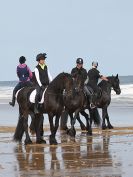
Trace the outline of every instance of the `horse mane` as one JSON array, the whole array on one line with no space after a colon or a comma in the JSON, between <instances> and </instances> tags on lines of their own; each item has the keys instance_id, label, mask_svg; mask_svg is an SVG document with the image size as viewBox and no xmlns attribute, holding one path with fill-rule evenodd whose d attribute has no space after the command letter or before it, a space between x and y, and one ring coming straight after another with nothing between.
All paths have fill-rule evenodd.
<instances>
[{"instance_id":1,"label":"horse mane","mask_svg":"<svg viewBox=\"0 0 133 177\"><path fill-rule=\"evenodd\" d=\"M63 72L59 74L52 80L52 81L49 85L48 87L51 88L58 88L63 82L63 78L64 80L67 76L67 78L72 78L72 76L68 73Z\"/></svg>"},{"instance_id":2,"label":"horse mane","mask_svg":"<svg viewBox=\"0 0 133 177\"><path fill-rule=\"evenodd\" d=\"M56 81L59 80L63 78L64 77L65 78L66 77L70 77L72 76L68 73L63 72L59 74L53 79L54 80L50 83L58 82Z\"/></svg>"},{"instance_id":3,"label":"horse mane","mask_svg":"<svg viewBox=\"0 0 133 177\"><path fill-rule=\"evenodd\" d=\"M113 76L109 76L106 78L110 81L109 82L104 80L103 80L100 82L99 82L98 86L101 87L109 83L110 82L110 84L113 78L114 80L115 76L111 75ZM118 79L119 81L119 78Z\"/></svg>"},{"instance_id":4,"label":"horse mane","mask_svg":"<svg viewBox=\"0 0 133 177\"><path fill-rule=\"evenodd\" d=\"M108 81L103 80L99 82L98 86L100 87L104 86L108 84ZM108 76L107 79L109 80L113 79L111 78L115 76L113 76Z\"/></svg>"},{"instance_id":5,"label":"horse mane","mask_svg":"<svg viewBox=\"0 0 133 177\"><path fill-rule=\"evenodd\" d=\"M107 81L103 80L99 82L98 85L100 87L105 86L103 85L107 84Z\"/></svg>"}]
</instances>

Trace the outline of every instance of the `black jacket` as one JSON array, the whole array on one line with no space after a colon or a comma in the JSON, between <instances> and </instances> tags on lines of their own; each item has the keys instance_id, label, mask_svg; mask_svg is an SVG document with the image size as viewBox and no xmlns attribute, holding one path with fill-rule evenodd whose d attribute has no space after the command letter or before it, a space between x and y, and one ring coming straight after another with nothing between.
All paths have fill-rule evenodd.
<instances>
[{"instance_id":1,"label":"black jacket","mask_svg":"<svg viewBox=\"0 0 133 177\"><path fill-rule=\"evenodd\" d=\"M79 75L83 75L82 76L84 80L84 82L87 78L87 73L86 69L82 68L79 69L76 67L72 69L71 74L73 77L77 77L75 76L79 74Z\"/></svg>"},{"instance_id":2,"label":"black jacket","mask_svg":"<svg viewBox=\"0 0 133 177\"><path fill-rule=\"evenodd\" d=\"M97 85L98 83L99 78L101 78L100 72L95 68L93 68L89 70L88 73L89 83Z\"/></svg>"},{"instance_id":3,"label":"black jacket","mask_svg":"<svg viewBox=\"0 0 133 177\"><path fill-rule=\"evenodd\" d=\"M38 69L39 73L40 80L42 84L42 85L47 86L45 85L49 85L49 81L48 74L47 67L45 64L44 71L39 64L38 66L37 64L36 68Z\"/></svg>"}]
</instances>

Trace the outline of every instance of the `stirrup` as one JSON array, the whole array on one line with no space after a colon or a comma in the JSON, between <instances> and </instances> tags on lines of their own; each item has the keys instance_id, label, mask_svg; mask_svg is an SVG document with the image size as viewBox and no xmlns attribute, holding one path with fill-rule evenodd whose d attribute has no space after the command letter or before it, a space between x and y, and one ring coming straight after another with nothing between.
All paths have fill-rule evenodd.
<instances>
[{"instance_id":1,"label":"stirrup","mask_svg":"<svg viewBox=\"0 0 133 177\"><path fill-rule=\"evenodd\" d=\"M97 107L92 103L90 103L90 108L93 109Z\"/></svg>"}]
</instances>

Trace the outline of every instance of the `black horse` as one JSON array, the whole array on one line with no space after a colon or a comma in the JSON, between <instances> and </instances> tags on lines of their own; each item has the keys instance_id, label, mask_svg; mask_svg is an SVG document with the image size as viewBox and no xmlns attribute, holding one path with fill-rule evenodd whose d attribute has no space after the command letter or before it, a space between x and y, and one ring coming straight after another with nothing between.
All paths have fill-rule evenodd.
<instances>
[{"instance_id":1,"label":"black horse","mask_svg":"<svg viewBox=\"0 0 133 177\"><path fill-rule=\"evenodd\" d=\"M90 108L90 102L86 95L84 91L84 81L81 75L77 75L76 79L75 77L74 80L74 91L72 92L66 90L64 94L64 101L65 109L66 113L68 113L71 119L71 127L68 131L68 134L72 136L75 136L76 132L74 126L76 119L82 124L79 117L79 113L81 113L85 116L87 125L87 133L90 135L92 135L92 129L90 123L89 116L84 111L85 108L89 109L91 117L95 124L100 125L100 117L98 113L97 108L93 109ZM73 118L73 113L75 114Z\"/></svg>"},{"instance_id":2,"label":"black horse","mask_svg":"<svg viewBox=\"0 0 133 177\"><path fill-rule=\"evenodd\" d=\"M98 108L102 108L102 120L103 118L102 125L102 129L107 129L105 128L113 129L113 127L110 122L108 113L107 109L110 104L111 100L111 91L112 87L113 89L116 93L117 94L119 95L121 92L120 86L120 82L118 76L118 74L115 76L106 77L108 78L108 81L106 81L102 80L98 85L100 90L101 90L101 95L99 99L95 101L97 102L95 104ZM90 122L92 125L92 120L90 115ZM107 120L107 124L106 126L105 119ZM82 124L83 124L81 120L80 120Z\"/></svg>"},{"instance_id":3,"label":"black horse","mask_svg":"<svg viewBox=\"0 0 133 177\"><path fill-rule=\"evenodd\" d=\"M28 130L28 115L30 115L35 118L37 123L36 128L36 137L37 135L36 142L39 143L47 143L42 139L41 135L43 119L43 113L47 113L49 118L50 128L51 133L50 138L50 144L57 144L55 137L59 124L59 119L61 114L64 107L63 100L63 92L65 88L67 91L71 91L73 86L73 81L71 75L67 73L61 73L50 83L45 93L44 99L44 103L40 106L40 114L34 114L34 105L29 102L29 96L32 91L35 88L23 88L18 94L17 100L19 105L19 118L18 122L14 136L14 140L20 142L22 139L24 133L24 131L26 135L25 144L31 144L32 142L29 135ZM54 126L53 119L55 115L55 124Z\"/></svg>"}]
</instances>

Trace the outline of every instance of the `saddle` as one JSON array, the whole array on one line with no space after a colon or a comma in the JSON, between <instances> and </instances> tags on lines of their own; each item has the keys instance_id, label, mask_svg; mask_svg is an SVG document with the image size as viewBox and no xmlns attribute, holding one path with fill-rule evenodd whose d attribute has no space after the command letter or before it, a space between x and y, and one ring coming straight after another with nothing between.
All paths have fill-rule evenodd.
<instances>
[{"instance_id":1,"label":"saddle","mask_svg":"<svg viewBox=\"0 0 133 177\"><path fill-rule=\"evenodd\" d=\"M102 90L99 86L98 89L98 90L96 93L91 86L87 85L85 85L84 89L84 93L87 95L96 95L97 99L100 99L102 95Z\"/></svg>"},{"instance_id":2,"label":"saddle","mask_svg":"<svg viewBox=\"0 0 133 177\"><path fill-rule=\"evenodd\" d=\"M85 95L93 95L94 93L94 91L90 86L86 85L84 87L84 91Z\"/></svg>"},{"instance_id":3,"label":"saddle","mask_svg":"<svg viewBox=\"0 0 133 177\"><path fill-rule=\"evenodd\" d=\"M35 89L30 93L29 97L29 101L32 103L35 103L36 89ZM40 95L39 104L45 103L44 102L44 96L47 89L47 86L43 92L42 90L42 93ZM19 90L18 90L15 96L16 96L17 99L18 94L21 89Z\"/></svg>"},{"instance_id":4,"label":"saddle","mask_svg":"<svg viewBox=\"0 0 133 177\"><path fill-rule=\"evenodd\" d=\"M31 103L35 103L36 89L32 91L30 95L29 100ZM40 93L39 104L45 103L44 102L44 96L47 89L46 87L44 91L42 91L41 95Z\"/></svg>"}]
</instances>

